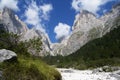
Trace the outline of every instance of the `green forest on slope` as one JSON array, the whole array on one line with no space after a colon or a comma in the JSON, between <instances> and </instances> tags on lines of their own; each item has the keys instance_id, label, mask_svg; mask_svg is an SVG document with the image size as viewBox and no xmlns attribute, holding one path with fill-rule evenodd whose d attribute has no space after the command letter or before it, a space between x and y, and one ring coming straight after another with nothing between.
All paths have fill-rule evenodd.
<instances>
[{"instance_id":1,"label":"green forest on slope","mask_svg":"<svg viewBox=\"0 0 120 80\"><path fill-rule=\"evenodd\" d=\"M70 67L79 69L83 69L94 68L108 65L109 66L120 66L120 26L116 26L118 27L116 28L102 37L91 41L89 42L74 53L70 55L64 57L62 56L56 56L54 57L48 56L42 59L45 61L49 64L54 65L56 65L58 67L63 67L70 68Z\"/></svg>"},{"instance_id":2,"label":"green forest on slope","mask_svg":"<svg viewBox=\"0 0 120 80\"><path fill-rule=\"evenodd\" d=\"M30 54L27 49L32 46L30 46L30 44L34 44L33 48L37 48L37 51L39 51L42 49L38 49L38 43L40 47L41 43L42 45L41 40L42 39L36 39L38 38L25 42L20 42L19 40L20 36L16 35L18 34L9 33L4 30L0 28L0 49L6 49L14 51L17 55L17 59L14 59L0 63L0 71L4 72L3 73L2 77L0 77L0 80L61 80L61 76L57 70L56 70L52 67L51 67L45 63L39 58L37 58L34 56L30 55ZM2 26L2 25L0 26L1 28Z\"/></svg>"}]
</instances>

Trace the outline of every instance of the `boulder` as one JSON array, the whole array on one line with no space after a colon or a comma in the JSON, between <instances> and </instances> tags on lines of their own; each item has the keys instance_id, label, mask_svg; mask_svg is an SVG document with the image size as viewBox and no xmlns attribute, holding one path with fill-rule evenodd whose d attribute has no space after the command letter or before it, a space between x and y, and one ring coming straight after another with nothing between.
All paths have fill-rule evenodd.
<instances>
[{"instance_id":1,"label":"boulder","mask_svg":"<svg viewBox=\"0 0 120 80\"><path fill-rule=\"evenodd\" d=\"M0 52L0 62L9 61L10 60L17 59L17 56L15 52L9 50L3 49L1 49Z\"/></svg>"},{"instance_id":2,"label":"boulder","mask_svg":"<svg viewBox=\"0 0 120 80\"><path fill-rule=\"evenodd\" d=\"M115 71L109 75L112 77L114 77L118 80L120 80L120 70L116 71Z\"/></svg>"}]
</instances>

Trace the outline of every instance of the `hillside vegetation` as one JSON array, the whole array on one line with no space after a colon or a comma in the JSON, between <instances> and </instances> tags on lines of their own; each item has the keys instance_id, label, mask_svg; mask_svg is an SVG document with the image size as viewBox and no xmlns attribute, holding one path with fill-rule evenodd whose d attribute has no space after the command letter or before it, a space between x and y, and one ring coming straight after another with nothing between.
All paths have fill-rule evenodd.
<instances>
[{"instance_id":1,"label":"hillside vegetation","mask_svg":"<svg viewBox=\"0 0 120 80\"><path fill-rule=\"evenodd\" d=\"M81 69L93 68L107 65L110 66L120 66L120 26L116 26L119 28L116 28L102 37L91 41L89 42L74 53L68 56L63 57L61 56L52 57L48 56L43 59L44 60L48 63L52 65L56 65L58 67L65 67L69 68L70 67L74 68Z\"/></svg>"},{"instance_id":2,"label":"hillside vegetation","mask_svg":"<svg viewBox=\"0 0 120 80\"><path fill-rule=\"evenodd\" d=\"M19 36L15 34L11 33L9 33L1 29L0 32L0 49L6 49L11 50L15 52L16 52L17 56L17 59L3 62L4 63L0 63L0 71L4 72L3 73L3 77L2 77L3 79L2 80L61 80L61 76L57 70L56 70L52 67L49 66L42 61L41 62L40 58L35 57L31 55L27 52L27 50L29 46L31 47L30 43L32 42L35 45L32 47L37 47L37 51L39 51L42 49L38 49L38 43L36 46L36 43L40 42L39 46L41 46L42 42L41 44L40 39L37 39L31 40L27 42L20 42L19 40ZM1 78L0 79L1 80Z\"/></svg>"}]
</instances>

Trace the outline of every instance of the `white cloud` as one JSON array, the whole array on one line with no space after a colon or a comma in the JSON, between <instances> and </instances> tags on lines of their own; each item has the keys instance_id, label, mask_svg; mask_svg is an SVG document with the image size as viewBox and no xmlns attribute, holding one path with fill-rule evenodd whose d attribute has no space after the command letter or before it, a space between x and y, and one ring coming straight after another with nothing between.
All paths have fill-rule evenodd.
<instances>
[{"instance_id":1,"label":"white cloud","mask_svg":"<svg viewBox=\"0 0 120 80\"><path fill-rule=\"evenodd\" d=\"M50 19L49 18L48 13L49 15L49 13L53 8L51 4L45 4L42 6L40 6L40 8L42 11L44 15L42 17L46 20Z\"/></svg>"},{"instance_id":2,"label":"white cloud","mask_svg":"<svg viewBox=\"0 0 120 80\"><path fill-rule=\"evenodd\" d=\"M72 28L68 25L63 23L60 23L55 27L54 31L56 34L56 39L60 40L60 41L64 39L65 38L70 35L71 31L70 28Z\"/></svg>"},{"instance_id":3,"label":"white cloud","mask_svg":"<svg viewBox=\"0 0 120 80\"><path fill-rule=\"evenodd\" d=\"M113 0L73 0L72 3L72 8L76 10L76 12L78 12L82 10L86 10L95 14L96 15L98 15L97 12L98 11L100 10L100 6L105 4L111 1L115 1Z\"/></svg>"},{"instance_id":4,"label":"white cloud","mask_svg":"<svg viewBox=\"0 0 120 80\"><path fill-rule=\"evenodd\" d=\"M9 8L15 11L19 10L18 5L17 7L18 1L19 0L0 0L0 9L3 9L5 7Z\"/></svg>"},{"instance_id":5,"label":"white cloud","mask_svg":"<svg viewBox=\"0 0 120 80\"><path fill-rule=\"evenodd\" d=\"M25 19L25 21L26 23L31 25L37 28L38 30L39 28L42 32L46 33L43 25L44 25L43 21L44 23L44 20L49 20L49 14L52 9L53 9L51 4L46 4L38 6L35 1L32 1L29 5L25 12L26 21Z\"/></svg>"},{"instance_id":6,"label":"white cloud","mask_svg":"<svg viewBox=\"0 0 120 80\"><path fill-rule=\"evenodd\" d=\"M35 2L32 2L29 6L27 10L25 12L25 17L27 18L25 22L28 24L35 25L37 25L41 20L39 17L39 9Z\"/></svg>"}]
</instances>

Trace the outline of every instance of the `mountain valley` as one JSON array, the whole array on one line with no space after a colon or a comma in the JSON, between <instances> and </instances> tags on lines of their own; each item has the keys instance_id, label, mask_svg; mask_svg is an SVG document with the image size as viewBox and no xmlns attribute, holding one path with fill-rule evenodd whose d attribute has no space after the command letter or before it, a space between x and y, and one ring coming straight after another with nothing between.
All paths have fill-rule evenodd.
<instances>
[{"instance_id":1,"label":"mountain valley","mask_svg":"<svg viewBox=\"0 0 120 80\"><path fill-rule=\"evenodd\" d=\"M10 60L5 57L8 57L12 55L0 55L1 61L3 58L4 62L0 62L0 80L53 80L86 80L86 79L93 80L120 80L120 26L120 3L112 7L111 11L98 18L92 13L88 11L84 10L77 14L74 23L72 27L72 33L67 37L60 42L58 43L52 43L50 40L48 35L35 27L31 29L28 28L27 25L18 18L11 9L5 8L1 11L0 12L0 50L4 50L7 53L8 50L13 51L15 56L14 56ZM78 76L76 77L72 79L71 77L75 77L73 76ZM83 76L87 76L87 77L82 78ZM100 79L101 76L105 76L101 78ZM80 75L84 75L81 77ZM80 76L79 79L78 78L79 75ZM13 72L13 74L10 73Z\"/></svg>"}]
</instances>

